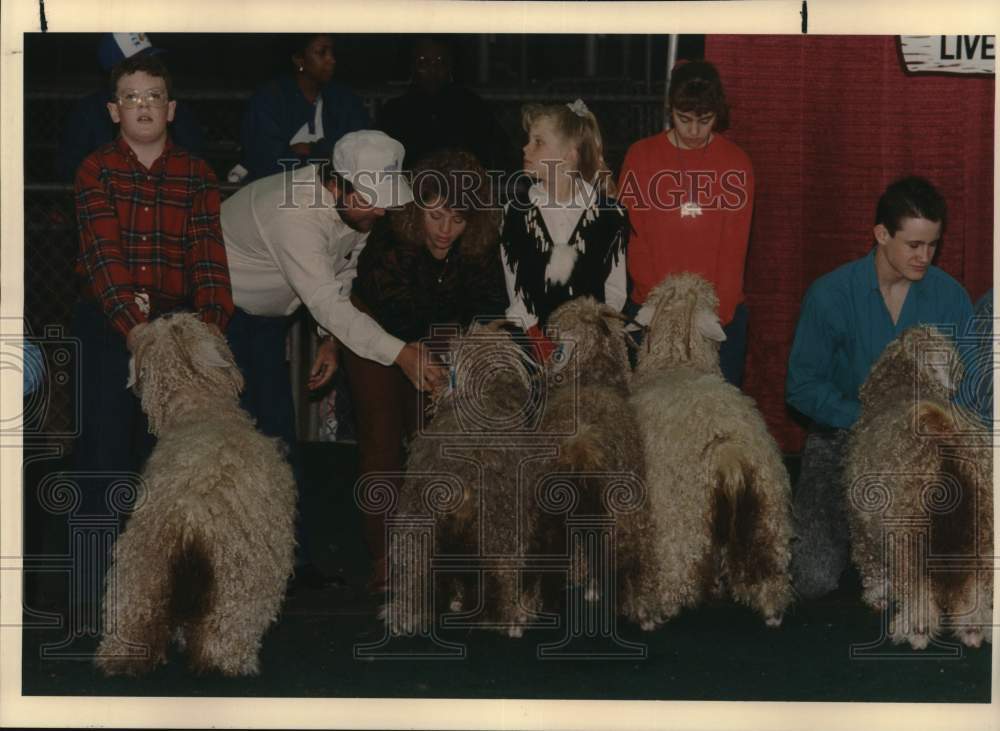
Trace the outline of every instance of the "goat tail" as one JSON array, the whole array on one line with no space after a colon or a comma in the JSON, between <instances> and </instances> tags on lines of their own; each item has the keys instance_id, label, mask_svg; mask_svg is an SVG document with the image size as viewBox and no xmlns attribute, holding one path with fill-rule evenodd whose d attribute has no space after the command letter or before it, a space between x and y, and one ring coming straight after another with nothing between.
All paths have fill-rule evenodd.
<instances>
[{"instance_id":1,"label":"goat tail","mask_svg":"<svg viewBox=\"0 0 1000 731\"><path fill-rule=\"evenodd\" d=\"M923 505L930 513L931 529L935 553L969 557L977 554L977 530L981 528L976 523L978 493L977 488L978 482L974 463L956 455L942 454L937 466L937 472L926 485ZM957 426L951 413L937 404L924 402L917 406L917 425L924 433L939 436L955 433ZM964 583L972 577L968 571L937 572L934 582L939 592L940 601L959 591Z\"/></svg>"},{"instance_id":2,"label":"goat tail","mask_svg":"<svg viewBox=\"0 0 1000 731\"><path fill-rule=\"evenodd\" d=\"M606 447L597 428L588 423L581 423L578 427L576 434L566 440L561 446L558 461L559 468L564 471L581 473L598 471L606 468L609 459L606 453Z\"/></svg>"},{"instance_id":3,"label":"goat tail","mask_svg":"<svg viewBox=\"0 0 1000 731\"><path fill-rule=\"evenodd\" d=\"M571 474L579 492L579 502L576 509L582 514L602 514L601 492L604 481L599 475L608 470L608 466L613 461L609 447L602 438L601 430L593 424L585 422L578 425L577 433L564 441L560 448L557 464L560 471Z\"/></svg>"},{"instance_id":4,"label":"goat tail","mask_svg":"<svg viewBox=\"0 0 1000 731\"><path fill-rule=\"evenodd\" d=\"M725 442L714 450L714 460L716 467L716 479L714 495L713 526L713 542L720 547L729 546L740 555L746 555L752 548L753 533L759 513L759 502L754 483L755 474L740 447L732 442Z\"/></svg>"},{"instance_id":5,"label":"goat tail","mask_svg":"<svg viewBox=\"0 0 1000 731\"><path fill-rule=\"evenodd\" d=\"M200 535L186 527L176 543L172 552L173 558L169 565L168 612L172 624L180 625L193 623L207 613L214 592L215 576L209 553Z\"/></svg>"}]
</instances>

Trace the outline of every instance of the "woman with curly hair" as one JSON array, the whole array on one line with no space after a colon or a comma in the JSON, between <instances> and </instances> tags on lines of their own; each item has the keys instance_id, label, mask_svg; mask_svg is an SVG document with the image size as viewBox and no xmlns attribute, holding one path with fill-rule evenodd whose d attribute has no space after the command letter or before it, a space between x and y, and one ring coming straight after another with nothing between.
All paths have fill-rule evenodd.
<instances>
[{"instance_id":1,"label":"woman with curly hair","mask_svg":"<svg viewBox=\"0 0 1000 731\"><path fill-rule=\"evenodd\" d=\"M499 212L493 203L489 177L474 156L461 150L445 150L430 154L413 167L413 202L401 209L389 212L373 229L359 259L352 297L360 308L370 313L387 332L409 343L431 335L433 325L467 325L476 317L502 316L507 304L497 242ZM404 440L418 427L419 394L399 366L385 366L356 356L345 350L344 360L356 412L359 448L359 476L374 472L401 472L404 465ZM382 516L366 516L365 533L375 566L370 588L374 593L385 590L385 549L384 522Z\"/></svg>"}]
</instances>

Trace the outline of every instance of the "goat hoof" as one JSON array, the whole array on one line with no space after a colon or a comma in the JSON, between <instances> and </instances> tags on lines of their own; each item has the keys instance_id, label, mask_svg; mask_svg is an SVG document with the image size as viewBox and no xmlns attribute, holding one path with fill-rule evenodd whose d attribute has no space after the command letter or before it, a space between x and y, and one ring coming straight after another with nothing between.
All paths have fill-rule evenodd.
<instances>
[{"instance_id":1,"label":"goat hoof","mask_svg":"<svg viewBox=\"0 0 1000 731\"><path fill-rule=\"evenodd\" d=\"M928 634L915 634L907 637L907 639L912 648L916 650L921 650L926 649L929 644L930 638Z\"/></svg>"},{"instance_id":2,"label":"goat hoof","mask_svg":"<svg viewBox=\"0 0 1000 731\"><path fill-rule=\"evenodd\" d=\"M461 599L456 598L452 599L449 605L449 610L452 612L459 612L462 610L463 606Z\"/></svg>"},{"instance_id":3,"label":"goat hoof","mask_svg":"<svg viewBox=\"0 0 1000 731\"><path fill-rule=\"evenodd\" d=\"M652 620L647 620L640 621L640 628L644 631L652 631L656 629L656 623Z\"/></svg>"},{"instance_id":4,"label":"goat hoof","mask_svg":"<svg viewBox=\"0 0 1000 731\"><path fill-rule=\"evenodd\" d=\"M509 628L507 633L509 638L519 638L523 637L524 631L523 627L519 626L515 626Z\"/></svg>"},{"instance_id":5,"label":"goat hoof","mask_svg":"<svg viewBox=\"0 0 1000 731\"><path fill-rule=\"evenodd\" d=\"M777 615L768 615L765 619L765 625L770 628L777 628L781 626L783 619L783 615L779 614Z\"/></svg>"},{"instance_id":6,"label":"goat hoof","mask_svg":"<svg viewBox=\"0 0 1000 731\"><path fill-rule=\"evenodd\" d=\"M982 644L984 638L983 634L980 630L974 629L972 630L965 630L958 633L959 639L963 645L973 648L979 648Z\"/></svg>"},{"instance_id":7,"label":"goat hoof","mask_svg":"<svg viewBox=\"0 0 1000 731\"><path fill-rule=\"evenodd\" d=\"M865 590L862 596L864 603L876 610L881 611L886 610L887 604L883 590Z\"/></svg>"}]
</instances>

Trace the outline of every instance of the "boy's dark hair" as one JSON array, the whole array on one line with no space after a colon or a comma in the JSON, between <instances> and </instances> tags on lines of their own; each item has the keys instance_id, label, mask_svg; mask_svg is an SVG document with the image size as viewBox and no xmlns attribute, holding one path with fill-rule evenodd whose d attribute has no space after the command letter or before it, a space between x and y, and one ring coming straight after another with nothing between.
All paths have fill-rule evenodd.
<instances>
[{"instance_id":1,"label":"boy's dark hair","mask_svg":"<svg viewBox=\"0 0 1000 731\"><path fill-rule=\"evenodd\" d=\"M123 76L138 72L144 72L150 76L163 79L167 92L168 98L173 98L172 80L164 62L156 54L142 53L123 60L112 69L110 79L110 95L112 100L116 99L118 82Z\"/></svg>"},{"instance_id":2,"label":"boy's dark hair","mask_svg":"<svg viewBox=\"0 0 1000 731\"><path fill-rule=\"evenodd\" d=\"M725 98L720 76L714 65L704 60L699 60L686 63L675 68L672 74L667 99L667 108L668 114L672 111L702 115L712 113L716 115L714 130L722 132L729 127L729 108Z\"/></svg>"},{"instance_id":3,"label":"boy's dark hair","mask_svg":"<svg viewBox=\"0 0 1000 731\"><path fill-rule=\"evenodd\" d=\"M897 180L889 185L878 201L875 220L875 225L882 224L888 231L890 236L894 236L901 226L902 218L921 218L941 224L943 232L946 222L947 208L945 200L938 190L926 179L916 176L909 176Z\"/></svg>"}]
</instances>

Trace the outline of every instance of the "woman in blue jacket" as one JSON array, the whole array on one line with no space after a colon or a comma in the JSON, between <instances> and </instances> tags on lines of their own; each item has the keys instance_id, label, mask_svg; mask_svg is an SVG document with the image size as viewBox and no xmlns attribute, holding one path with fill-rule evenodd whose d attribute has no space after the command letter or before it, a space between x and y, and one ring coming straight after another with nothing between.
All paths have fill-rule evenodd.
<instances>
[{"instance_id":1,"label":"woman in blue jacket","mask_svg":"<svg viewBox=\"0 0 1000 731\"><path fill-rule=\"evenodd\" d=\"M247 171L244 183L304 164L311 159L323 159L329 161L334 144L344 133L369 128L369 116L358 96L343 85L331 80L336 65L331 36L324 34L296 35L290 58L294 70L262 86L250 100L243 119L241 133L242 165Z\"/></svg>"}]
</instances>

